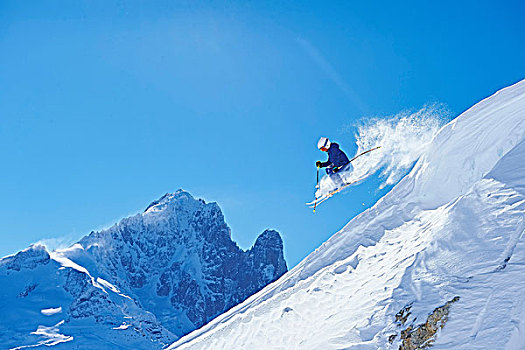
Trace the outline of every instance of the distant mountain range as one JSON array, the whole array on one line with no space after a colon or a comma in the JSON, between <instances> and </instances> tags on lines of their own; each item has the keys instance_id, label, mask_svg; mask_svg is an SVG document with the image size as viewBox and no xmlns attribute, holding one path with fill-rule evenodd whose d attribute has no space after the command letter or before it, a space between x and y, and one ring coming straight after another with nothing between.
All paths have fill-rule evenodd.
<instances>
[{"instance_id":1,"label":"distant mountain range","mask_svg":"<svg viewBox=\"0 0 525 350\"><path fill-rule=\"evenodd\" d=\"M218 205L194 198L187 192L179 190L174 193L167 194L149 205L143 213L126 218L107 230L91 233L69 248L50 252L40 245L34 245L16 254L0 259L0 344L9 348L45 347L54 345L59 348L128 349L159 349L204 324L274 281L288 270L283 255L283 242L278 232L268 229L260 235L251 249L243 252L232 239L229 228Z\"/></svg>"}]
</instances>

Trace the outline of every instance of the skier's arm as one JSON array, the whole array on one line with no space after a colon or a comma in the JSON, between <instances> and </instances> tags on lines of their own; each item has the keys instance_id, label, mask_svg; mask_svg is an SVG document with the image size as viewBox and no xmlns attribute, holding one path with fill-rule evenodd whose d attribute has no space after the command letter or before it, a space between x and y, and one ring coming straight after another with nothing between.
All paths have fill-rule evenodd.
<instances>
[{"instance_id":1,"label":"skier's arm","mask_svg":"<svg viewBox=\"0 0 525 350\"><path fill-rule=\"evenodd\" d=\"M320 168L323 168L328 166L332 164L330 161L330 160L325 161L327 162L320 162Z\"/></svg>"}]
</instances>

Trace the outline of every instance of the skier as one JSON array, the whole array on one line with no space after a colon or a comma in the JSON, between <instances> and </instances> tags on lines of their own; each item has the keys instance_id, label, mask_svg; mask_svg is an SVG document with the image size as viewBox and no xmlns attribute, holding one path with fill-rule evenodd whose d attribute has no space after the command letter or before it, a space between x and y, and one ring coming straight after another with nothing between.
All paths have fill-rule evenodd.
<instances>
[{"instance_id":1,"label":"skier","mask_svg":"<svg viewBox=\"0 0 525 350\"><path fill-rule=\"evenodd\" d=\"M318 148L322 151L328 153L328 159L326 162L316 161L317 171L317 176L316 195L315 200L305 204L314 208L314 213L317 205L322 203L337 193L351 185L359 182L365 179L370 174L367 174L360 178L350 180L350 182L343 181L341 174L342 170L346 172L353 170L351 163L354 160L373 151L381 148L381 146L377 146L362 152L356 155L351 159L349 160L345 153L340 149L338 144L329 140L327 137L321 137L318 143ZM329 189L328 193L321 193L319 181L319 168L322 168L326 166L326 172L329 178L335 186L335 189Z\"/></svg>"},{"instance_id":2,"label":"skier","mask_svg":"<svg viewBox=\"0 0 525 350\"><path fill-rule=\"evenodd\" d=\"M344 152L340 149L338 144L334 142L330 142L329 138L321 137L318 142L318 148L322 151L328 153L328 160L325 162L317 161L316 164L317 167L322 168L326 167L326 173L329 175L336 173L349 164L350 162L348 158Z\"/></svg>"}]
</instances>

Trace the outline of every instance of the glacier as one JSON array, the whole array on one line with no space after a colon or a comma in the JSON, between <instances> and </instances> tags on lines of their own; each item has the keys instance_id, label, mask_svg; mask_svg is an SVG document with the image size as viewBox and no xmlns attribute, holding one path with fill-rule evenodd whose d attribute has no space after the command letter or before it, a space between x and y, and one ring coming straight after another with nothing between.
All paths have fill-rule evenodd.
<instances>
[{"instance_id":1,"label":"glacier","mask_svg":"<svg viewBox=\"0 0 525 350\"><path fill-rule=\"evenodd\" d=\"M244 251L231 239L231 232L218 205L194 198L187 192L180 190L163 196L149 205L144 212L124 219L108 229L91 233L69 248L48 252L44 246L36 244L16 254L0 260L0 341L1 348L16 349L53 347L68 349L160 349L232 307L285 273L288 269L283 254L283 244L280 234L273 230L266 230L257 238L252 248Z\"/></svg>"},{"instance_id":2,"label":"glacier","mask_svg":"<svg viewBox=\"0 0 525 350\"><path fill-rule=\"evenodd\" d=\"M410 172L387 194L372 207L357 216L286 274L240 304L172 344L168 349L401 349L419 349L431 346L435 349L525 349L525 243L523 239L525 228L525 80L503 89L481 101L439 129Z\"/></svg>"}]
</instances>

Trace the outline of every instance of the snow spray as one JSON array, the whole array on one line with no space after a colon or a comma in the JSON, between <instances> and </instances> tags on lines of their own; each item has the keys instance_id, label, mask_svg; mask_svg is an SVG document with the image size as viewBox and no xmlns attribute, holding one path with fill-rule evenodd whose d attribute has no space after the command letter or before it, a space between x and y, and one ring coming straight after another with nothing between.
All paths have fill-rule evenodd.
<instances>
[{"instance_id":1,"label":"snow spray","mask_svg":"<svg viewBox=\"0 0 525 350\"><path fill-rule=\"evenodd\" d=\"M440 129L449 119L450 112L444 105L440 104L427 105L415 112L405 111L391 117L369 119L357 126L357 131L355 135L358 154L376 146L380 145L381 149L375 152L371 152L368 156L356 159L353 163L354 170L350 177L354 179L360 178L379 172L379 176L384 180L380 188L394 184L402 178L420 156L424 153L430 142Z\"/></svg>"},{"instance_id":2,"label":"snow spray","mask_svg":"<svg viewBox=\"0 0 525 350\"><path fill-rule=\"evenodd\" d=\"M402 178L424 152L441 127L450 120L450 113L444 104L434 104L425 106L417 111L404 111L392 116L368 118L353 126L357 148L356 155L378 146L382 147L352 161L350 169L338 174L345 183L359 183L376 173L382 181L380 188L394 184ZM338 186L326 175L321 181L317 195L322 196L333 190ZM344 140L340 141L344 150ZM349 154L349 159L354 156Z\"/></svg>"}]
</instances>

